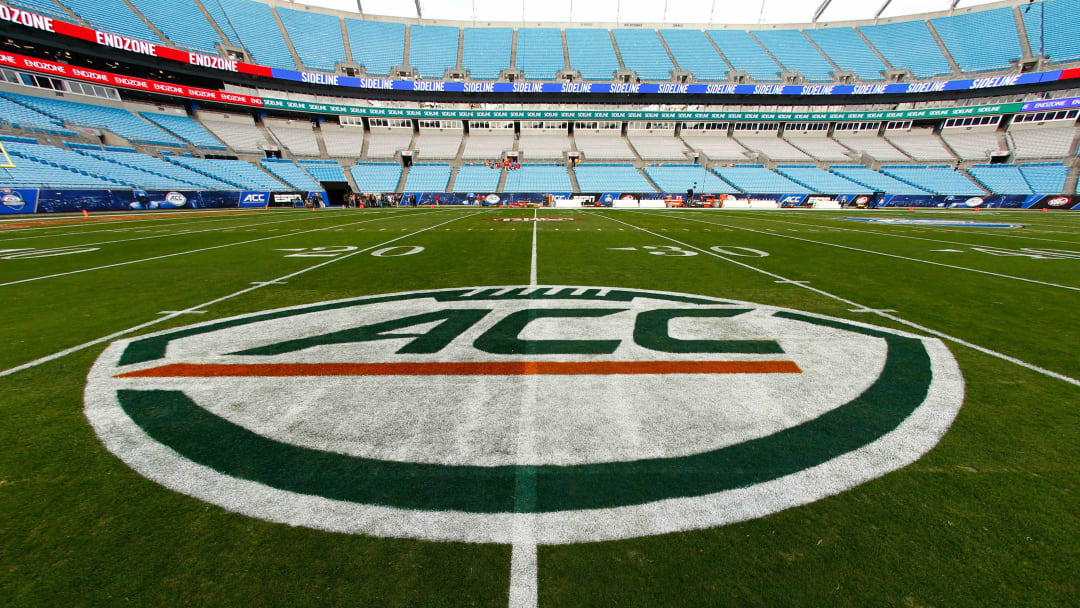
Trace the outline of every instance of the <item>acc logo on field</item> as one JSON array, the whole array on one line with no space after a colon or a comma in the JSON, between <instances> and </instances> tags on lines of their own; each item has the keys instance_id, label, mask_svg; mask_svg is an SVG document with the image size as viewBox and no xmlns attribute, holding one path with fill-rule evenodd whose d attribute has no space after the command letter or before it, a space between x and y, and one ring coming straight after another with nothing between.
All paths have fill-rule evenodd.
<instances>
[{"instance_id":1,"label":"acc logo on field","mask_svg":"<svg viewBox=\"0 0 1080 608\"><path fill-rule=\"evenodd\" d=\"M955 360L940 341L880 327L792 310L696 295L638 290L576 287L506 287L424 291L327 302L214 321L112 343L89 373L84 412L106 447L141 474L169 488L253 517L333 531L468 542L513 542L514 526L529 520L540 544L586 542L709 527L757 517L830 496L905 466L932 448L946 431L963 402L963 381Z\"/></svg>"}]
</instances>

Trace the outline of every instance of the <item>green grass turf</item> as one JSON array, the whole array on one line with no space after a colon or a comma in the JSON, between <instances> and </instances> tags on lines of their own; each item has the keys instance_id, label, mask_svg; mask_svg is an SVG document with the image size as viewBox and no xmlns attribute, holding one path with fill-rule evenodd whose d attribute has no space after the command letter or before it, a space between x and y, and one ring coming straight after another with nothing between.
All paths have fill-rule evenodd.
<instances>
[{"instance_id":1,"label":"green grass turf","mask_svg":"<svg viewBox=\"0 0 1080 608\"><path fill-rule=\"evenodd\" d=\"M956 421L937 447L915 464L836 496L755 520L713 529L602 543L539 547L540 606L1076 606L1080 563L1080 465L1080 388L948 341L964 372L967 399ZM0 604L7 606L329 606L506 606L510 552L509 546L438 543L336 534L275 524L236 514L146 481L103 448L82 413L82 388L103 343L0 379ZM601 211L540 210L539 215L583 218L538 225L538 283L630 287L702 294L782 306L903 329L911 328L710 255L670 257L612 248L740 246L767 251L769 258L730 258L870 307L894 309L901 318L1074 378L1080 375L1080 334L1075 318L1080 288L1080 260L990 255L975 248L1080 250L1080 214L1048 213ZM533 225L486 221L491 217L532 216L532 210L421 210L257 213L225 216L148 215L136 221L0 229L0 249L96 246L97 252L37 259L0 260L0 284L154 258L158 259L2 286L5 322L0 325L0 369L6 369L192 307L329 260L287 256L277 249L331 246L371 247L447 221L451 223L391 243L426 248L415 256L378 259L365 252L208 306L203 314L182 315L154 324L142 333L267 309L362 295L442 287L528 284ZM1002 230L867 224L840 219L857 213L878 217L954 217L1024 223L1025 229ZM867 250L1060 285L1050 286L880 255Z\"/></svg>"}]
</instances>

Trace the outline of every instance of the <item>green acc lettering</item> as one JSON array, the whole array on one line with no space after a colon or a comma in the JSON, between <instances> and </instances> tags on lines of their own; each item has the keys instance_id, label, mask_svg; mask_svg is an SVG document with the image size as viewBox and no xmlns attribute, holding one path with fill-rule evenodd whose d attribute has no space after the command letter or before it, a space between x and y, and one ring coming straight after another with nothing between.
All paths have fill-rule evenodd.
<instances>
[{"instance_id":1,"label":"green acc lettering","mask_svg":"<svg viewBox=\"0 0 1080 608\"><path fill-rule=\"evenodd\" d=\"M473 346L486 353L503 355L522 354L557 355L564 354L612 354L618 347L621 340L525 340L518 337L529 323L541 318L598 318L625 311L624 309L603 309L576 308L572 309L533 309L520 311L509 314L476 339Z\"/></svg>"},{"instance_id":2,"label":"green acc lettering","mask_svg":"<svg viewBox=\"0 0 1080 608\"><path fill-rule=\"evenodd\" d=\"M414 339L395 352L399 354L427 354L436 353L443 349L462 333L492 311L487 309L446 309L440 311L425 313L300 339L296 339L230 353L234 355L258 355L267 356L288 353L324 345L409 338ZM439 323L423 333L391 333L411 327L438 322Z\"/></svg>"},{"instance_id":3,"label":"green acc lettering","mask_svg":"<svg viewBox=\"0 0 1080 608\"><path fill-rule=\"evenodd\" d=\"M672 353L719 353L764 354L783 353L781 346L775 340L685 340L672 337L669 332L670 321L676 318L731 318L750 311L752 309L741 309L723 308L721 309L660 309L644 311L638 315L634 331L634 341L641 346L656 351Z\"/></svg>"}]
</instances>

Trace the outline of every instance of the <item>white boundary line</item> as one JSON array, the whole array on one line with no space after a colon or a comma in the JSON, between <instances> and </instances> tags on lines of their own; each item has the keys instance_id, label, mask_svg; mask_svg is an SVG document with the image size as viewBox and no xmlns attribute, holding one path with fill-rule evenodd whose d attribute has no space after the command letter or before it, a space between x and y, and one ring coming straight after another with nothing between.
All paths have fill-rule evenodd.
<instances>
[{"instance_id":1,"label":"white boundary line","mask_svg":"<svg viewBox=\"0 0 1080 608\"><path fill-rule=\"evenodd\" d=\"M265 237L244 241L229 243L208 247L117 263L65 272L0 283L0 287L3 287L71 275L157 260L213 250L240 245L326 230L330 230L346 226L401 217L400 215L396 215L339 224L334 224L329 226Z\"/></svg>"},{"instance_id":2,"label":"white boundary line","mask_svg":"<svg viewBox=\"0 0 1080 608\"><path fill-rule=\"evenodd\" d=\"M773 278L813 292L856 308L867 310L871 313L937 337L972 349L987 355L1003 360L1036 372L1068 383L1080 387L1080 380L1031 364L1010 356L966 341L906 320L881 310L877 310L814 287L803 282L793 281L782 276L718 254L709 250L685 243L603 214L606 219L631 227L646 233L768 276Z\"/></svg>"},{"instance_id":3,"label":"white boundary line","mask_svg":"<svg viewBox=\"0 0 1080 608\"><path fill-rule=\"evenodd\" d=\"M475 214L458 216L453 219L352 252L276 278L269 281L258 282L249 287L215 299L180 310L173 311L156 319L102 337L5 370L0 371L0 377L6 376L55 360L98 344L104 343L119 337L195 311L199 311L212 305L234 298L306 273L345 259L430 230Z\"/></svg>"},{"instance_id":4,"label":"white boundary line","mask_svg":"<svg viewBox=\"0 0 1080 608\"><path fill-rule=\"evenodd\" d=\"M172 237L177 236L210 232L231 230L244 228L268 226L284 223L307 221L317 219L326 219L326 217L318 218L305 214L304 216L285 220L269 221L251 224L232 225L175 232L107 241L90 243L82 243L70 245L59 245L48 249L74 247L91 247L110 244ZM24 240L34 238L48 238L52 236L79 236L76 233L61 235L42 235L10 240ZM0 239L0 243L5 242Z\"/></svg>"},{"instance_id":5,"label":"white boundary line","mask_svg":"<svg viewBox=\"0 0 1080 608\"><path fill-rule=\"evenodd\" d=\"M530 286L534 286L538 285L537 260L537 244L538 214L536 209L534 209L534 216L532 240L531 265L530 268Z\"/></svg>"},{"instance_id":6,"label":"white boundary line","mask_svg":"<svg viewBox=\"0 0 1080 608\"><path fill-rule=\"evenodd\" d=\"M247 221L257 218L250 215L231 215L227 217L207 218L201 216L193 217L188 221L178 225L136 226L125 228L111 228L99 230L90 230L49 234L42 234L15 236L8 238L3 238L4 232L0 230L0 243L38 239L90 236L107 233L118 233L154 231L159 233L176 229L187 229L192 226L210 223L220 225L224 220ZM277 221L283 214L279 214L275 217L263 216L260 220L267 225L295 220L295 218ZM310 215L298 213L294 216ZM221 229L228 229L224 225Z\"/></svg>"},{"instance_id":7,"label":"white boundary line","mask_svg":"<svg viewBox=\"0 0 1080 608\"><path fill-rule=\"evenodd\" d=\"M56 225L35 226L19 228L0 228L0 236L20 232L77 228L99 228L111 225L118 225L123 226L94 231L98 232L143 229L146 225L130 225L136 222L160 221L159 222L188 220L211 221L236 218L266 213L275 213L294 212L290 209L274 210L265 210L257 209L249 212L221 211L221 217L210 217L201 213L197 210L188 210L165 217L161 216L131 219L122 219L103 220L101 215L95 214L88 223L82 215L70 215L63 218L53 217L41 218L37 221L54 221ZM32 221L42 214L24 217L21 221ZM83 220L73 223L59 223L59 221L70 220ZM193 215L187 219L182 215ZM217 211L206 210L207 214ZM117 217L123 217L123 213Z\"/></svg>"},{"instance_id":8,"label":"white boundary line","mask_svg":"<svg viewBox=\"0 0 1080 608\"><path fill-rule=\"evenodd\" d=\"M959 270L1052 287L1075 291L1080 291L1080 287L1075 287L987 271L903 256L820 241L793 236L777 232L764 231L727 224L721 224L683 216L678 219L745 231L771 236L801 241L809 243L865 253ZM655 216L656 214L636 212L645 215Z\"/></svg>"}]
</instances>

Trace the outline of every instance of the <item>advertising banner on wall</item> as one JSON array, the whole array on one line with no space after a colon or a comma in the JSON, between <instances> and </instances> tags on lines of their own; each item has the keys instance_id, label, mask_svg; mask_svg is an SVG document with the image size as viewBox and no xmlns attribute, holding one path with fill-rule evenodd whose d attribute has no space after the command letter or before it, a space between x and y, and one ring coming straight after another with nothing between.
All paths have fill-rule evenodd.
<instances>
[{"instance_id":1,"label":"advertising banner on wall","mask_svg":"<svg viewBox=\"0 0 1080 608\"><path fill-rule=\"evenodd\" d=\"M0 214L16 214L35 213L37 209L38 195L38 189L8 188L2 188L0 191Z\"/></svg>"},{"instance_id":2,"label":"advertising banner on wall","mask_svg":"<svg viewBox=\"0 0 1080 608\"><path fill-rule=\"evenodd\" d=\"M242 208L267 207L270 201L270 192L266 191L244 191L240 194L238 206Z\"/></svg>"}]
</instances>

